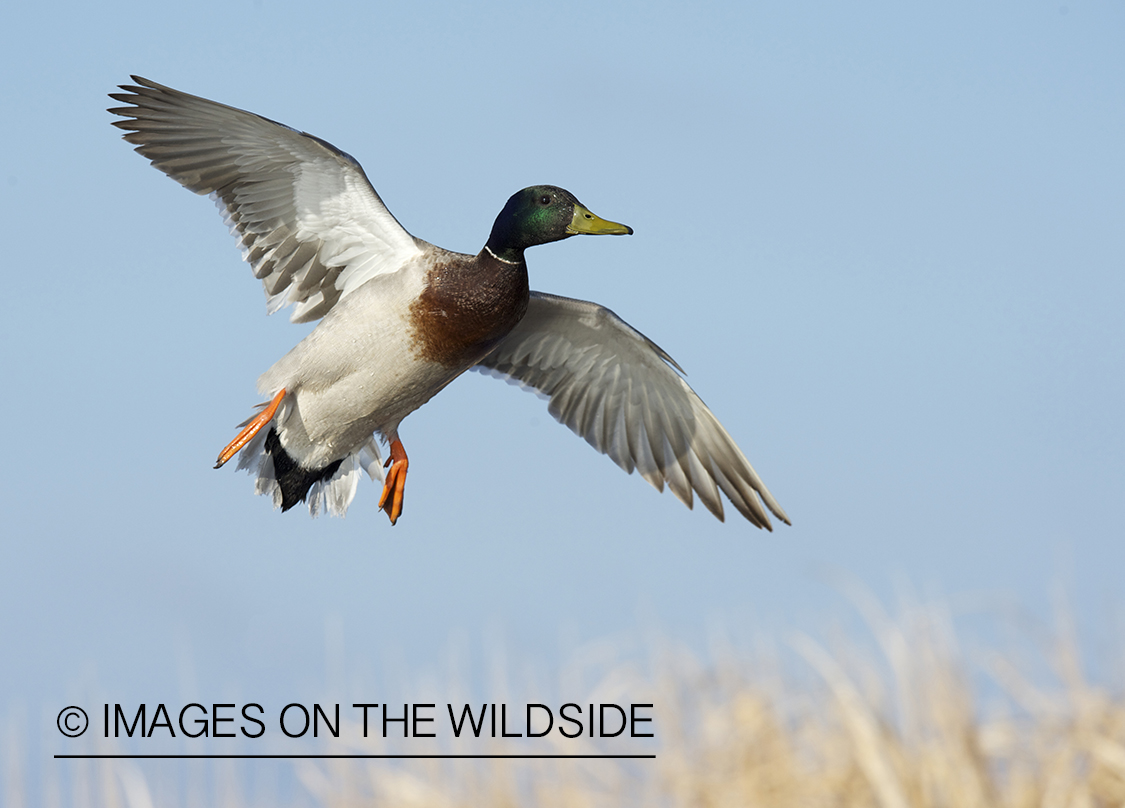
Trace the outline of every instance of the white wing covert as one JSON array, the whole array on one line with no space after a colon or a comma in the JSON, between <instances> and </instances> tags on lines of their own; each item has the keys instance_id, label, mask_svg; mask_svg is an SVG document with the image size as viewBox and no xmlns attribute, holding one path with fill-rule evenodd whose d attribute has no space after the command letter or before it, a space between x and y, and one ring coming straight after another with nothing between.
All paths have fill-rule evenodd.
<instances>
[{"instance_id":1,"label":"white wing covert","mask_svg":"<svg viewBox=\"0 0 1125 808\"><path fill-rule=\"evenodd\" d=\"M269 313L293 303L292 322L306 322L322 317L340 298L376 275L397 271L422 251L419 241L412 237L386 208L354 158L324 141L258 115L168 88L133 75L139 86L123 85L114 99L130 105L109 111L128 119L113 122L128 133L123 137L154 166L194 192L212 196L257 278L263 280Z\"/></svg>"},{"instance_id":2,"label":"white wing covert","mask_svg":"<svg viewBox=\"0 0 1125 808\"><path fill-rule=\"evenodd\" d=\"M537 391L548 399L550 413L627 472L637 471L660 492L665 484L691 509L694 490L707 509L719 519L724 520L720 489L744 517L757 526L773 530L763 504L787 525L790 521L736 444L706 405L674 369L683 371L662 349L607 308L601 305L532 291L527 316L475 369L499 376Z\"/></svg>"}]
</instances>

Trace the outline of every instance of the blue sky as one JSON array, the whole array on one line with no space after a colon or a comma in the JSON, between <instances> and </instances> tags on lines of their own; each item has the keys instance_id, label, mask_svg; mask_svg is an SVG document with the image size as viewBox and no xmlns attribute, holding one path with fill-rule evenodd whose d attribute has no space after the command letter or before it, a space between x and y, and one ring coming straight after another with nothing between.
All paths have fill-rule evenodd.
<instances>
[{"instance_id":1,"label":"blue sky","mask_svg":"<svg viewBox=\"0 0 1125 808\"><path fill-rule=\"evenodd\" d=\"M199 691L304 692L323 679L326 626L338 626L351 665L379 664L389 654L414 671L441 665L452 642L485 659L497 636L521 654L561 659L571 647L603 639L631 654L649 625L693 645L718 621L740 632L814 630L848 608L830 581L843 574L889 600L901 582L961 603L1003 603L1046 619L1055 585L1067 589L1082 629L1120 648L1125 357L1125 6L1119 3L812 3L321 4L260 1L145 10L119 3L11 7L2 12L4 112L0 210L8 253L0 357L6 381L0 584L0 718L18 709L33 715L92 689L111 699L159 700ZM733 517L724 525L627 475L552 420L537 398L476 374L458 381L402 425L411 465L404 517L393 530L376 508L379 488L366 481L345 521L274 512L245 475L210 465L257 399L254 380L308 330L265 315L264 296L212 206L149 168L111 128L106 95L132 73L262 114L324 138L357 157L394 215L414 234L445 247L476 253L508 195L534 182L566 186L597 214L634 226L633 238L566 240L528 253L533 288L603 302L666 349L733 435L795 523L766 534Z\"/></svg>"}]
</instances>

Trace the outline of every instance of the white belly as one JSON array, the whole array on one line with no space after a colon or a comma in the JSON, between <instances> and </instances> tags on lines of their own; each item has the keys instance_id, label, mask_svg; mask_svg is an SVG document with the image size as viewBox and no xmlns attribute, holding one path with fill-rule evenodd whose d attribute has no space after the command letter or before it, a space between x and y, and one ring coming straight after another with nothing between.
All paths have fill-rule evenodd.
<instances>
[{"instance_id":1,"label":"white belly","mask_svg":"<svg viewBox=\"0 0 1125 808\"><path fill-rule=\"evenodd\" d=\"M288 394L274 422L282 444L290 455L306 468L320 468L358 448L375 432L393 440L402 419L426 402L467 368L451 368L420 358L408 316L410 302L417 298L421 283L412 283L406 272L377 277L338 302L312 333L260 377L257 388L268 398L284 387Z\"/></svg>"}]
</instances>

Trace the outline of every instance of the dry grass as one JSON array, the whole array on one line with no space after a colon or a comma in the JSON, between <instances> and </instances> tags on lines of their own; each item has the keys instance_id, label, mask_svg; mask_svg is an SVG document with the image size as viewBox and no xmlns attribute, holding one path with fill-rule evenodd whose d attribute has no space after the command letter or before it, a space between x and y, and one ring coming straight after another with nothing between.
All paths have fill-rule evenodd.
<instances>
[{"instance_id":1,"label":"dry grass","mask_svg":"<svg viewBox=\"0 0 1125 808\"><path fill-rule=\"evenodd\" d=\"M644 675L623 664L610 665L586 693L591 701L653 702L656 738L644 751L656 752L656 760L295 761L299 793L246 798L239 768L218 763L207 773L208 793L186 802L239 808L246 805L393 806L397 808L457 808L475 806L565 808L642 805L717 808L756 806L906 808L1031 808L1125 806L1125 693L1084 679L1072 632L1064 630L1047 642L1040 660L1022 664L1013 655L987 652L970 662L957 645L949 622L940 609L914 610L892 621L868 602L861 606L877 640L870 654L845 641L828 646L801 635L787 640L780 654L767 651L749 655L717 651L706 665L688 653L662 648ZM183 794L160 793L135 764L93 765L66 787L47 786L50 803L139 807L181 804ZM637 752L638 740L616 745L558 739L550 750L544 738L536 752ZM470 750L438 745L422 750L413 740L409 751L527 752L529 747L479 742ZM24 805L17 765L8 760L6 806ZM376 740L358 746L340 741L318 751L375 753L395 750ZM796 651L789 665L775 661Z\"/></svg>"}]
</instances>

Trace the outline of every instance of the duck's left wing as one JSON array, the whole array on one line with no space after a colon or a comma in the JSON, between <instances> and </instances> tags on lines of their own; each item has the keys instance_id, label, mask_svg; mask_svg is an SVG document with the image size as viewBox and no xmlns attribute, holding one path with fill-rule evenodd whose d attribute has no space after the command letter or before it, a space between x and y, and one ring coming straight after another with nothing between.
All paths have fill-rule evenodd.
<instances>
[{"instance_id":1,"label":"duck's left wing","mask_svg":"<svg viewBox=\"0 0 1125 808\"><path fill-rule=\"evenodd\" d=\"M744 517L757 526L773 529L764 506L788 525L789 519L720 422L674 369L680 369L662 349L607 308L591 303L532 291L527 314L518 326L474 369L507 378L547 397L550 414L630 473L635 469L661 492L665 483L690 509L695 491L707 509L722 521L724 507L717 491L722 490Z\"/></svg>"},{"instance_id":2,"label":"duck's left wing","mask_svg":"<svg viewBox=\"0 0 1125 808\"><path fill-rule=\"evenodd\" d=\"M160 170L196 193L210 195L216 202L254 272L266 289L269 313L289 304L296 304L290 319L302 323L322 317L339 299L376 275L399 270L423 249L388 211L355 159L323 140L249 112L178 91L134 75L137 85L124 85L111 97L130 106L108 110L127 119L113 122L128 133L123 137Z\"/></svg>"}]
</instances>

